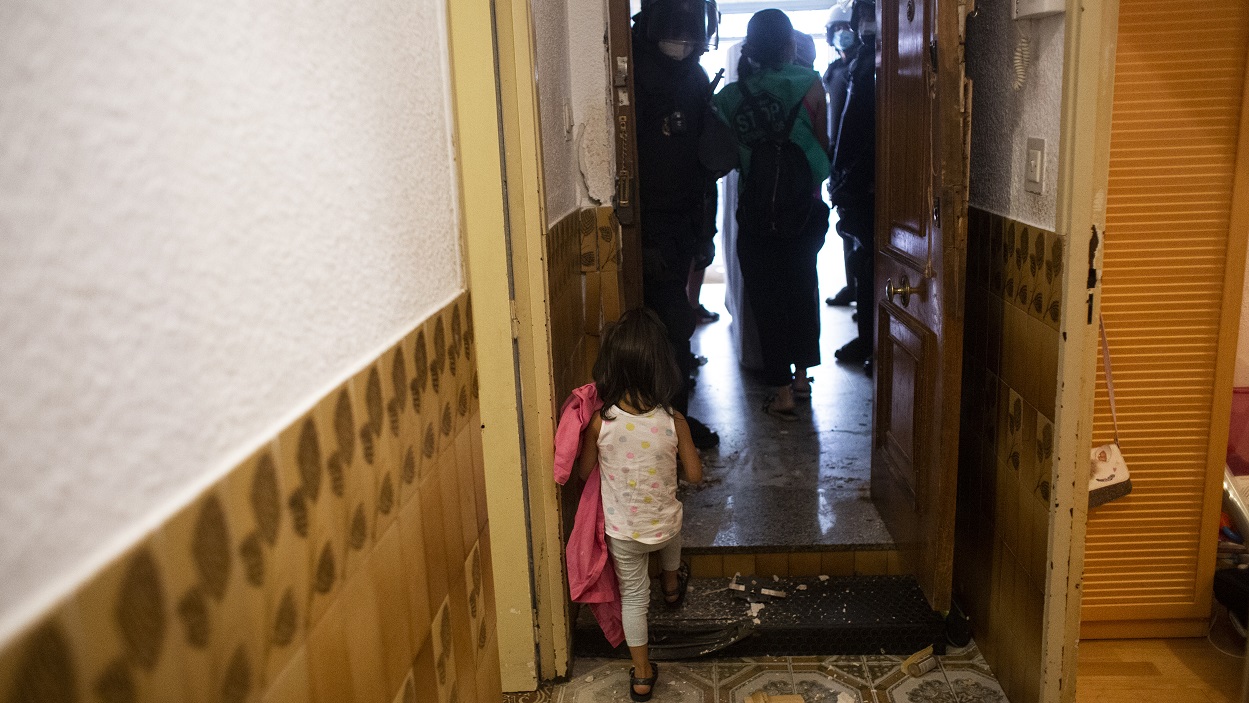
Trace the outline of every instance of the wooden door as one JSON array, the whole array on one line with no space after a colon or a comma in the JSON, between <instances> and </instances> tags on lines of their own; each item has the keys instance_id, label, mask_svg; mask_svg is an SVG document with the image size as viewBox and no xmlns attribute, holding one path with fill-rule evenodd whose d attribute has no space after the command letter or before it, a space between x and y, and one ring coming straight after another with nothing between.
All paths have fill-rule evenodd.
<instances>
[{"instance_id":1,"label":"wooden door","mask_svg":"<svg viewBox=\"0 0 1249 703\"><path fill-rule=\"evenodd\" d=\"M1134 486L1130 496L1088 512L1082 596L1082 638L1204 636L1209 628L1231 400L1243 284L1243 257L1249 202L1249 0L1213 3L1198 21L1181 6L1143 2L1121 2L1115 58L1101 303L1112 353L1120 440ZM1201 25L1202 47L1156 71L1157 42L1177 28ZM1092 444L1108 443L1115 435L1103 373L1098 374Z\"/></svg>"},{"instance_id":2,"label":"wooden door","mask_svg":"<svg viewBox=\"0 0 1249 703\"><path fill-rule=\"evenodd\" d=\"M642 304L642 277L640 213L638 190L634 78L631 47L632 29L630 0L608 0L608 39L613 113L615 128L616 193L613 205L620 227L620 296L625 310Z\"/></svg>"},{"instance_id":3,"label":"wooden door","mask_svg":"<svg viewBox=\"0 0 1249 703\"><path fill-rule=\"evenodd\" d=\"M934 610L948 610L951 599L961 368L966 225L967 150L969 141L970 87L963 72L962 19L969 6L941 0L891 0L878 3L877 92L877 182L875 275L877 294L876 406L873 443L872 494L902 553L904 569L915 575Z\"/></svg>"}]
</instances>

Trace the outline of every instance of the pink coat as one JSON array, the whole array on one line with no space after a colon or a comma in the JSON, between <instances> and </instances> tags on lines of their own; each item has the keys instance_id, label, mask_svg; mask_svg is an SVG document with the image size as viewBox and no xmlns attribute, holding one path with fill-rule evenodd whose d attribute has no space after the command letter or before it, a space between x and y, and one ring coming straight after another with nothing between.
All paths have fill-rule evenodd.
<instances>
[{"instance_id":1,"label":"pink coat","mask_svg":"<svg viewBox=\"0 0 1249 703\"><path fill-rule=\"evenodd\" d=\"M619 586L607 547L600 484L599 468L596 464L586 481L565 553L572 601L589 604L608 642L614 647L624 641L621 601ZM578 463L582 433L602 404L598 397L595 385L591 383L575 389L563 406L555 436L554 478L561 486L568 481Z\"/></svg>"}]
</instances>

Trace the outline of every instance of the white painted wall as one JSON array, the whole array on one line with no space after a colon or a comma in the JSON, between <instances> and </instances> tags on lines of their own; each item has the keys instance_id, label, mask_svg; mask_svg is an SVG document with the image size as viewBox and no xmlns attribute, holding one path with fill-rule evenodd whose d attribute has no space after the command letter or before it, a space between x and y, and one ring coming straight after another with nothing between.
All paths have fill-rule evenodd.
<instances>
[{"instance_id":1,"label":"white painted wall","mask_svg":"<svg viewBox=\"0 0 1249 703\"><path fill-rule=\"evenodd\" d=\"M614 136L609 102L610 94L606 38L607 16L605 0L534 0L535 35L547 221L553 224L580 207L610 203L614 192Z\"/></svg>"},{"instance_id":2,"label":"white painted wall","mask_svg":"<svg viewBox=\"0 0 1249 703\"><path fill-rule=\"evenodd\" d=\"M578 207L578 176L573 137L567 116L571 114L570 93L570 65L568 17L566 0L533 0L536 61L547 223L554 224Z\"/></svg>"},{"instance_id":3,"label":"white painted wall","mask_svg":"<svg viewBox=\"0 0 1249 703\"><path fill-rule=\"evenodd\" d=\"M972 140L969 204L1035 226L1053 230L1055 223L1058 143L1060 131L1063 52L1063 14L1032 20L1012 20L1009 2L978 2L978 15L967 20L968 34L966 56L968 77L973 79ZM1042 194L1024 192L1023 177L1028 137L1040 137L1047 141ZM1016 68L1015 57L1021 36L1030 40L1030 56L1022 88L1015 90Z\"/></svg>"},{"instance_id":4,"label":"white painted wall","mask_svg":"<svg viewBox=\"0 0 1249 703\"><path fill-rule=\"evenodd\" d=\"M258 3L241 0L7 0L0 7L0 466L0 640L152 526L463 288L451 146L443 0L397 0Z\"/></svg>"},{"instance_id":5,"label":"white painted wall","mask_svg":"<svg viewBox=\"0 0 1249 703\"><path fill-rule=\"evenodd\" d=\"M612 105L611 71L607 37L608 29L606 0L568 0L571 68L571 96L575 129L576 151L581 178L579 185L580 200L583 205L610 205L615 192L615 153Z\"/></svg>"}]
</instances>

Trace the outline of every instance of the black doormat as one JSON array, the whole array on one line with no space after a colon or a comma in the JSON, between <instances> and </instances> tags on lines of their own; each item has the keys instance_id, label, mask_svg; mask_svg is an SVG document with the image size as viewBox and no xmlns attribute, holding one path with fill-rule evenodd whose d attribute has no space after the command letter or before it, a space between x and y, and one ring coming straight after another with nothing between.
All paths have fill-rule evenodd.
<instances>
[{"instance_id":1,"label":"black doormat","mask_svg":"<svg viewBox=\"0 0 1249 703\"><path fill-rule=\"evenodd\" d=\"M941 615L931 610L913 577L891 576L827 578L807 577L774 578L738 577L737 584L747 589L746 593L730 588L730 578L692 579L685 603L678 609L668 609L659 594L658 582L653 582L649 633L652 657L658 660L695 658L712 654L726 657L873 654L908 655L931 644L938 655L945 652L945 625ZM627 647L611 648L587 608L581 608L574 631L574 651L580 657L628 657ZM784 598L767 595L762 588L785 593Z\"/></svg>"}]
</instances>

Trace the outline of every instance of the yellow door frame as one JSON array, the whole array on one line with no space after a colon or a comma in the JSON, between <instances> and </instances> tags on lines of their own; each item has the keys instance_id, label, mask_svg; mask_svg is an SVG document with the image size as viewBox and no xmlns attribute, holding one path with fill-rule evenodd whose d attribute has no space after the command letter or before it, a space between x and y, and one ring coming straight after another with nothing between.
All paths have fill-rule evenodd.
<instances>
[{"instance_id":1,"label":"yellow door frame","mask_svg":"<svg viewBox=\"0 0 1249 703\"><path fill-rule=\"evenodd\" d=\"M457 160L459 164L461 225L477 336L483 445L503 691L534 691L539 681L568 674L570 629L560 531L558 492L551 476L555 414L546 277L546 231L540 126L534 68L532 13L529 0L447 0ZM493 30L493 51L483 50L487 29Z\"/></svg>"},{"instance_id":2,"label":"yellow door frame","mask_svg":"<svg viewBox=\"0 0 1249 703\"><path fill-rule=\"evenodd\" d=\"M1100 306L1100 282L1089 285L1090 268L1100 271L1105 225L1118 0L1067 0L1064 34L1064 60L1055 231L1068 240L1063 276L1062 311L1055 422L1056 441L1049 524L1049 556L1045 592L1042 641L1042 673L1039 700L1069 702L1075 700L1084 550L1087 515L1088 478L1098 338L1097 317Z\"/></svg>"}]
</instances>

